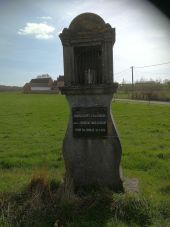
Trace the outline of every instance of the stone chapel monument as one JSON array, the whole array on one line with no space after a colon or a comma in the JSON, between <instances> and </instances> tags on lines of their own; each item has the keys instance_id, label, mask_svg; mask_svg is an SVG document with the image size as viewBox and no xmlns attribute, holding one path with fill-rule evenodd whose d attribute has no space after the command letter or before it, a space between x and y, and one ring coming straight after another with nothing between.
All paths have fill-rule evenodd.
<instances>
[{"instance_id":1,"label":"stone chapel monument","mask_svg":"<svg viewBox=\"0 0 170 227\"><path fill-rule=\"evenodd\" d=\"M113 120L110 106L112 101L113 94L117 88L117 84L113 83L113 47L115 40L115 29L108 24L98 15L91 13L82 13L73 20L68 28L64 28L61 34L59 35L63 45L64 65L64 79L65 85L61 92L66 95L70 108L70 117L65 137L63 143L63 154L66 168L66 172L72 179L75 190L84 187L92 187L101 186L108 187L116 191L123 191L122 181L120 177L121 144Z\"/></svg>"}]
</instances>

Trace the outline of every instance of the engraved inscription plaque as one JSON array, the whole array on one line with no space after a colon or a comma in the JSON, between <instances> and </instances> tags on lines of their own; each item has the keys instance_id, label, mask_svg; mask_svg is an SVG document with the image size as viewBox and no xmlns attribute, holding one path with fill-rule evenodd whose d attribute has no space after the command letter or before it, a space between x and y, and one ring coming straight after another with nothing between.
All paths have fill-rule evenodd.
<instances>
[{"instance_id":1,"label":"engraved inscription plaque","mask_svg":"<svg viewBox=\"0 0 170 227\"><path fill-rule=\"evenodd\" d=\"M72 109L73 129L73 136L76 137L100 137L107 136L107 108L105 107L75 107L73 108Z\"/></svg>"}]
</instances>

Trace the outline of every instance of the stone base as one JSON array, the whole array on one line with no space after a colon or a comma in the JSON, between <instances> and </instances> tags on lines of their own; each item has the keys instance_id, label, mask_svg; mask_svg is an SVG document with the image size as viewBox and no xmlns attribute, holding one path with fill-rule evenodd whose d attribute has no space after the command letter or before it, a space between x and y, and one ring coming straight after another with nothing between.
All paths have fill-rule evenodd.
<instances>
[{"instance_id":1,"label":"stone base","mask_svg":"<svg viewBox=\"0 0 170 227\"><path fill-rule=\"evenodd\" d=\"M63 154L65 162L66 172L73 180L73 183L75 190L79 190L80 188L101 187L108 187L116 191L123 191L123 186L120 174L121 146L120 142L112 116L110 109L110 105L112 98L112 94L99 95L93 94L95 95L68 95L67 99L70 105L71 112L68 126L66 134L63 143ZM75 137L73 134L73 127L72 108L79 107L99 107L105 107L107 111L107 136L85 137Z\"/></svg>"},{"instance_id":2,"label":"stone base","mask_svg":"<svg viewBox=\"0 0 170 227\"><path fill-rule=\"evenodd\" d=\"M128 178L124 178L123 183L123 185L125 193L134 194L139 193L139 180L136 178L130 178L132 179Z\"/></svg>"}]
</instances>

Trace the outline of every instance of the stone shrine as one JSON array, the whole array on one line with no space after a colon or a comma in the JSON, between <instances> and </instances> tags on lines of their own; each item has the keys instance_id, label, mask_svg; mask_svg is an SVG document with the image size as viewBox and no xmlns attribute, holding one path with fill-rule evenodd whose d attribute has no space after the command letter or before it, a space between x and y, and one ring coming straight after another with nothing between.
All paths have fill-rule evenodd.
<instances>
[{"instance_id":1,"label":"stone shrine","mask_svg":"<svg viewBox=\"0 0 170 227\"><path fill-rule=\"evenodd\" d=\"M63 44L64 66L64 81L65 85L62 89L62 93L65 94L70 106L70 117L65 137L63 143L63 153L66 170L66 174L70 176L73 181L75 192L81 188L85 188L101 186L108 187L116 191L123 191L123 186L120 174L121 146L118 134L112 118L111 105L113 94L117 88L117 84L113 82L113 47L115 40L115 29L108 24L98 15L91 13L82 13L73 20L68 28L64 28L62 32L59 36Z\"/></svg>"}]
</instances>

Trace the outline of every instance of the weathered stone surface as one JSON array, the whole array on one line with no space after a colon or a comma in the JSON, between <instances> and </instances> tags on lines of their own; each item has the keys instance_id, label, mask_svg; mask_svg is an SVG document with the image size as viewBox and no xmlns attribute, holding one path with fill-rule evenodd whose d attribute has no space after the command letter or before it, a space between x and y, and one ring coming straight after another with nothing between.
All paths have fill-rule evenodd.
<instances>
[{"instance_id":1,"label":"weathered stone surface","mask_svg":"<svg viewBox=\"0 0 170 227\"><path fill-rule=\"evenodd\" d=\"M62 88L62 94L69 95L96 95L94 94L98 95L107 94L112 94L116 92L118 85L117 83L110 83L112 84L105 85L101 85L95 86L97 85L83 86L85 85L81 86L66 86Z\"/></svg>"},{"instance_id":2,"label":"weathered stone surface","mask_svg":"<svg viewBox=\"0 0 170 227\"><path fill-rule=\"evenodd\" d=\"M102 74L102 84L107 84L113 82L113 53L112 49L115 41L115 28L111 28L110 24L105 23L103 19L99 16L93 13L85 13L81 14L74 19L73 20L68 28L64 28L62 32L59 36L61 40L63 45L64 59L64 81L66 86L73 86L77 85L76 76L76 68L75 53L75 48L80 47L89 47L100 46L102 50L101 63L100 65L98 64L101 68L100 70Z\"/></svg>"},{"instance_id":3,"label":"weathered stone surface","mask_svg":"<svg viewBox=\"0 0 170 227\"><path fill-rule=\"evenodd\" d=\"M93 13L84 13L79 15L75 18L74 18L69 27L69 29L75 32L93 32L103 30L105 27L105 23L103 19L99 16Z\"/></svg>"},{"instance_id":4,"label":"weathered stone surface","mask_svg":"<svg viewBox=\"0 0 170 227\"><path fill-rule=\"evenodd\" d=\"M73 180L75 187L78 188L82 186L95 186L99 185L106 186L110 187L115 190L123 190L122 183L119 172L120 161L121 157L121 147L118 135L116 129L115 125L112 120L112 116L110 113L110 103L112 99L112 95L105 94L107 95L70 95L66 97L70 105L70 109L77 106L82 107L86 106L90 107L99 106L104 106L107 108L108 116L107 121L108 129L108 133L106 137L97 138L75 138L73 135L73 130L72 113L70 113L70 117L67 131L64 139L63 146L63 152L66 168Z\"/></svg>"},{"instance_id":5,"label":"weathered stone surface","mask_svg":"<svg viewBox=\"0 0 170 227\"><path fill-rule=\"evenodd\" d=\"M110 104L112 100L113 93L116 92L117 84L113 82L113 47L115 40L115 29L108 24L98 15L91 13L85 13L76 17L71 23L68 29L64 29L60 36L63 45L64 57L64 78L65 86L61 92L66 95L70 108L70 117L65 137L63 143L63 154L65 162L66 174L70 179L75 190L86 187L97 187L95 186L109 187L116 191L123 191L123 186L120 174L121 146L118 134L112 116L110 108Z\"/></svg>"}]
</instances>

